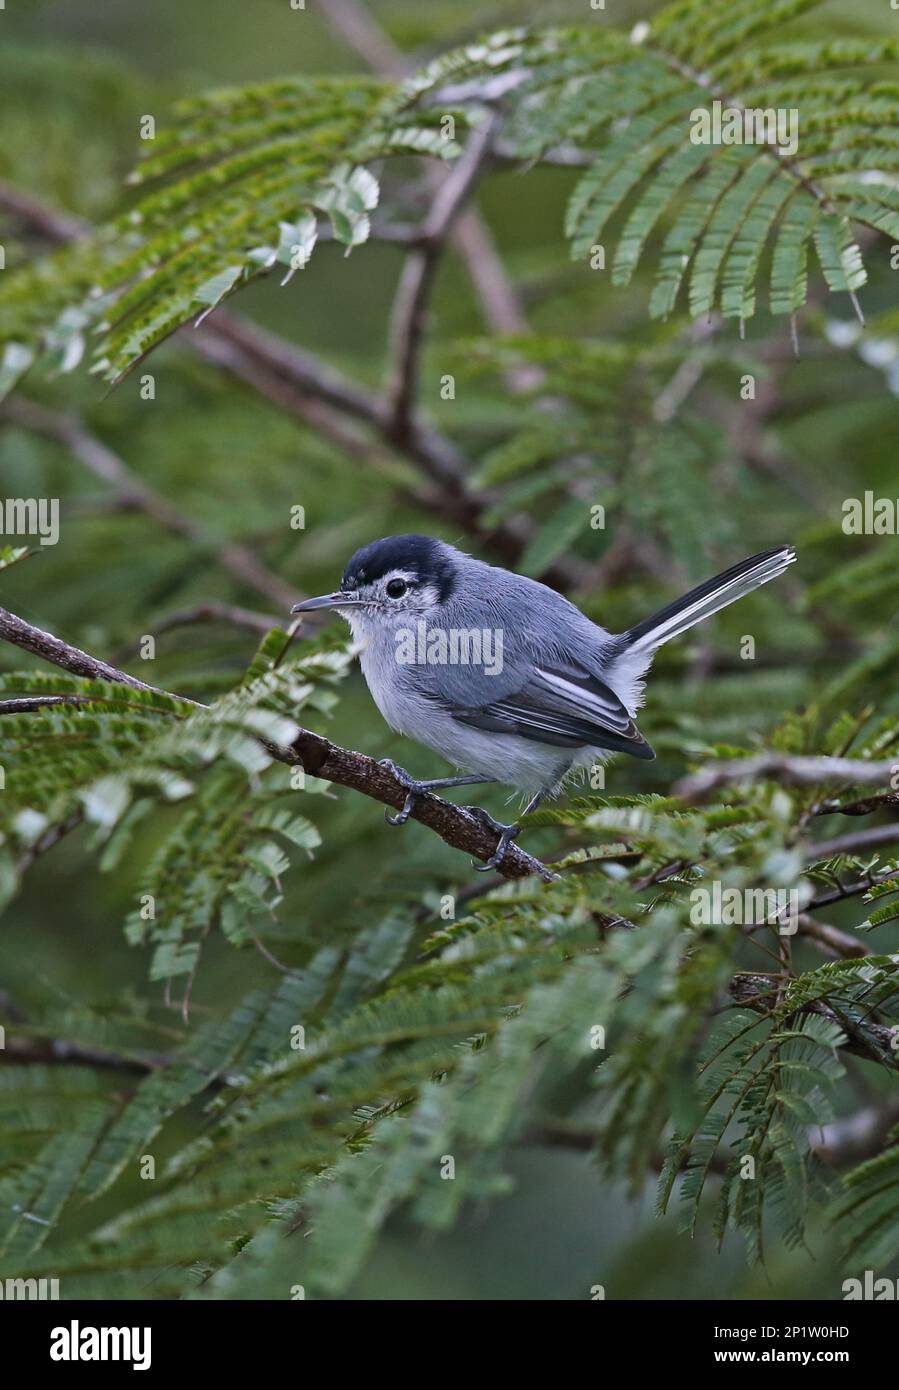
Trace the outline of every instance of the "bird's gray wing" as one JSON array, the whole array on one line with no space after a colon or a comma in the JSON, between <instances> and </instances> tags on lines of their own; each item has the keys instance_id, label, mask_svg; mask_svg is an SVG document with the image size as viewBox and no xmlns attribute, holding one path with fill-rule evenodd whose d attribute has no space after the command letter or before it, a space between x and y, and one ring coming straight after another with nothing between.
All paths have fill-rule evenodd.
<instances>
[{"instance_id":1,"label":"bird's gray wing","mask_svg":"<svg viewBox=\"0 0 899 1390\"><path fill-rule=\"evenodd\" d=\"M455 703L451 708L452 715L458 722L487 731L511 734L545 744L571 748L589 746L624 752L641 759L653 759L655 754L617 695L594 673L574 662L555 662L531 666L518 688L482 705Z\"/></svg>"}]
</instances>

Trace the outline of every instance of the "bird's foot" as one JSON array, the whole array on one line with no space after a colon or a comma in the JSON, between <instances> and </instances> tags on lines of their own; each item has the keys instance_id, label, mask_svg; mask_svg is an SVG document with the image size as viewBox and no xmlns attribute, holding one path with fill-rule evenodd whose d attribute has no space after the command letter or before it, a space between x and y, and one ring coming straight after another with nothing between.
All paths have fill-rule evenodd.
<instances>
[{"instance_id":1,"label":"bird's foot","mask_svg":"<svg viewBox=\"0 0 899 1390\"><path fill-rule=\"evenodd\" d=\"M392 826L399 826L405 824L413 809L417 799L428 792L431 784L414 778L390 758L380 759L378 765L389 771L405 790L407 794L402 809L394 815L389 808L385 810L385 821Z\"/></svg>"},{"instance_id":2,"label":"bird's foot","mask_svg":"<svg viewBox=\"0 0 899 1390\"><path fill-rule=\"evenodd\" d=\"M385 820L392 826L405 825L418 799L435 791L451 787L489 780L474 776L464 776L452 778L423 780L416 779L391 759L380 759L378 765L386 769L407 792L402 809L395 814L391 814L390 809L385 809ZM482 865L474 864L478 872L488 872L500 867L510 844L519 836L522 827L518 824L505 824L497 821L483 808L476 806L466 806L469 812L500 837L492 857ZM535 870L548 883L558 877L538 860L533 859ZM532 802L525 810L532 809Z\"/></svg>"},{"instance_id":3,"label":"bird's foot","mask_svg":"<svg viewBox=\"0 0 899 1390\"><path fill-rule=\"evenodd\" d=\"M431 793L453 787L482 782L489 779L467 775L455 777L420 780L414 778L390 758L380 759L378 765L388 770L406 791L407 795L402 809L394 816L385 810L385 820L392 825L402 825L407 821L418 799Z\"/></svg>"},{"instance_id":4,"label":"bird's foot","mask_svg":"<svg viewBox=\"0 0 899 1390\"><path fill-rule=\"evenodd\" d=\"M469 805L468 810L487 827L499 835L499 841L493 855L483 865L473 864L477 872L488 872L499 867L503 860L510 844L517 838L521 831L521 826L517 824L504 824L497 821L483 808Z\"/></svg>"},{"instance_id":5,"label":"bird's foot","mask_svg":"<svg viewBox=\"0 0 899 1390\"><path fill-rule=\"evenodd\" d=\"M393 816L385 810L385 820L392 825L401 825L406 822L414 807L416 800L433 792L455 787L489 782L495 779L478 775L466 775L424 780L415 779L390 758L380 759L378 765L388 770L406 791L407 795L402 810Z\"/></svg>"}]
</instances>

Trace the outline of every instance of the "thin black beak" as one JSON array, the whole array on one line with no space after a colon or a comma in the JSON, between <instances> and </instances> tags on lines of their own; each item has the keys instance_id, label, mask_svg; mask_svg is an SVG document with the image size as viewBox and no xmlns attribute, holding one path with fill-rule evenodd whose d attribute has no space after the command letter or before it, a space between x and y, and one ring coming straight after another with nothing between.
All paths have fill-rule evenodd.
<instances>
[{"instance_id":1,"label":"thin black beak","mask_svg":"<svg viewBox=\"0 0 899 1390\"><path fill-rule=\"evenodd\" d=\"M361 601L353 595L338 591L330 594L308 599L292 607L291 615L327 609L356 605Z\"/></svg>"}]
</instances>

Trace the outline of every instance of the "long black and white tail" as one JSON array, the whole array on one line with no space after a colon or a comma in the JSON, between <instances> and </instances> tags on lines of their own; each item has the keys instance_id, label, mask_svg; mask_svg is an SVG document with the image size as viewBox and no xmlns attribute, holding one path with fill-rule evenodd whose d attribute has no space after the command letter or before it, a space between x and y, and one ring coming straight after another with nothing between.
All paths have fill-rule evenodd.
<instances>
[{"instance_id":1,"label":"long black and white tail","mask_svg":"<svg viewBox=\"0 0 899 1390\"><path fill-rule=\"evenodd\" d=\"M620 639L623 650L630 655L649 654L666 642L680 635L695 625L764 584L781 575L796 558L794 548L786 546L750 557L698 586L629 630Z\"/></svg>"}]
</instances>

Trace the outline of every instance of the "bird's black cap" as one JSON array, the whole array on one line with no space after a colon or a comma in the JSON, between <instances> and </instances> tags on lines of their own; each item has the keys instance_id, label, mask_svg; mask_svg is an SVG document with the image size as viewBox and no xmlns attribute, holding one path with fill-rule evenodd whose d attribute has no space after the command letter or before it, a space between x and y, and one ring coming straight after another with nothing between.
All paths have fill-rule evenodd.
<instances>
[{"instance_id":1,"label":"bird's black cap","mask_svg":"<svg viewBox=\"0 0 899 1390\"><path fill-rule=\"evenodd\" d=\"M359 549L351 558L344 571L341 588L348 593L360 585L372 582L395 570L403 570L415 576L418 581L430 583L437 587L442 601L447 600L455 585L455 568L447 548L431 537L415 534L407 534L374 541Z\"/></svg>"}]
</instances>

